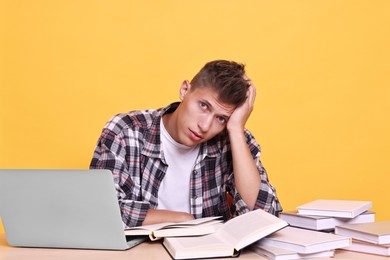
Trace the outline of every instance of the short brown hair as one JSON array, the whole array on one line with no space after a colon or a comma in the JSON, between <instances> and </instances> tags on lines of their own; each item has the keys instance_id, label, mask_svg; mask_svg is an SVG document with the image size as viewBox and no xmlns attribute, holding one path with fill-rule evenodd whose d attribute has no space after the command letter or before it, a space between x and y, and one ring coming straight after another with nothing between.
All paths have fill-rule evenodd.
<instances>
[{"instance_id":1,"label":"short brown hair","mask_svg":"<svg viewBox=\"0 0 390 260\"><path fill-rule=\"evenodd\" d=\"M248 87L248 82L244 79L245 71L245 65L233 61L221 60L216 60L206 63L205 65L194 77L190 82L193 90L199 87L210 87L214 89L217 93L221 102L237 106L243 104L246 99L246 95Z\"/></svg>"}]
</instances>

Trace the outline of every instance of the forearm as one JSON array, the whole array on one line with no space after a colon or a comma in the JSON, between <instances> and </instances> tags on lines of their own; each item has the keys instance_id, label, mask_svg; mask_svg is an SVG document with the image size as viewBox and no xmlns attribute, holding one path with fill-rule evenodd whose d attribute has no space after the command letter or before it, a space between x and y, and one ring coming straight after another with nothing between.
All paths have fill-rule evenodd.
<instances>
[{"instance_id":1,"label":"forearm","mask_svg":"<svg viewBox=\"0 0 390 260\"><path fill-rule=\"evenodd\" d=\"M169 222L173 222L177 223L178 222L182 222L194 219L193 215L190 214L185 212L181 212L166 210L149 209L143 222L142 225L147 225L161 223Z\"/></svg>"},{"instance_id":2,"label":"forearm","mask_svg":"<svg viewBox=\"0 0 390 260\"><path fill-rule=\"evenodd\" d=\"M252 210L256 203L260 187L261 178L255 161L252 155L246 142L245 135L243 131L235 133L229 132L230 138L233 161L234 180L236 188L241 197L247 205L250 210Z\"/></svg>"}]
</instances>

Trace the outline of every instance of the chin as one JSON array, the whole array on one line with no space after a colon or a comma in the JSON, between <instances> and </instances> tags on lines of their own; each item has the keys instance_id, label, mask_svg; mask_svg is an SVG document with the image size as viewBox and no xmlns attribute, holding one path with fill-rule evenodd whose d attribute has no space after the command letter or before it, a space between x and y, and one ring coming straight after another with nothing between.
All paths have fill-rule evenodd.
<instances>
[{"instance_id":1,"label":"chin","mask_svg":"<svg viewBox=\"0 0 390 260\"><path fill-rule=\"evenodd\" d=\"M203 140L199 141L188 140L187 142L183 143L185 145L189 147L193 147L198 145L203 142Z\"/></svg>"}]
</instances>

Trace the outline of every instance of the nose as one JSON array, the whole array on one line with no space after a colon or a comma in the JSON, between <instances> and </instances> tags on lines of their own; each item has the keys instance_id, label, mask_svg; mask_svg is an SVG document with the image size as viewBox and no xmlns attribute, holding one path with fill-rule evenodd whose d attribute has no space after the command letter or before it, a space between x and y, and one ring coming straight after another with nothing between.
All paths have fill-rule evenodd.
<instances>
[{"instance_id":1,"label":"nose","mask_svg":"<svg viewBox=\"0 0 390 260\"><path fill-rule=\"evenodd\" d=\"M213 116L209 115L205 116L201 118L198 122L198 126L202 133L203 132L207 132L211 127L213 119Z\"/></svg>"}]
</instances>

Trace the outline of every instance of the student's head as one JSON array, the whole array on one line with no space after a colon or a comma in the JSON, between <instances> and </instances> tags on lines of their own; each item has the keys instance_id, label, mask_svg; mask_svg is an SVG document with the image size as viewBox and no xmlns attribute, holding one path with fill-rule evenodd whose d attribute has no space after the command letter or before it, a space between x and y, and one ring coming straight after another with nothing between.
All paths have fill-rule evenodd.
<instances>
[{"instance_id":1,"label":"student's head","mask_svg":"<svg viewBox=\"0 0 390 260\"><path fill-rule=\"evenodd\" d=\"M237 106L241 105L245 100L248 87L248 82L244 79L245 71L245 65L232 61L222 60L217 60L206 63L205 65L194 77L190 82L192 91L200 87L210 87L216 92L219 97L220 101L226 104Z\"/></svg>"},{"instance_id":2,"label":"student's head","mask_svg":"<svg viewBox=\"0 0 390 260\"><path fill-rule=\"evenodd\" d=\"M190 83L185 79L180 88L180 96L181 102L179 106L175 111L173 117L174 124L171 124L168 130L171 136L179 143L189 146L193 146L211 139L222 132L226 128L228 120L235 109L245 102L249 84L248 79L245 75L244 66L235 62L220 60L207 63L193 79ZM166 120L169 120L170 115L166 115Z\"/></svg>"}]
</instances>

